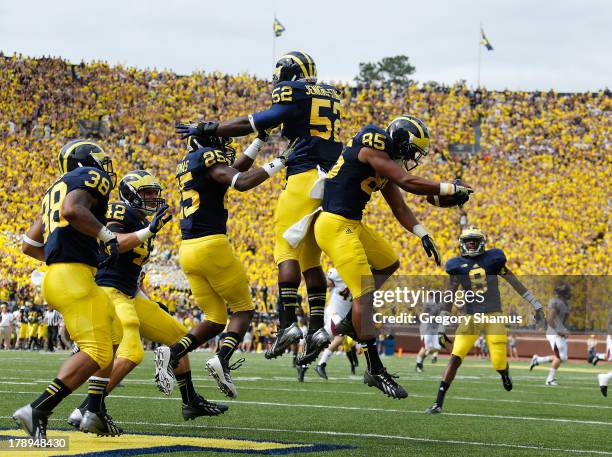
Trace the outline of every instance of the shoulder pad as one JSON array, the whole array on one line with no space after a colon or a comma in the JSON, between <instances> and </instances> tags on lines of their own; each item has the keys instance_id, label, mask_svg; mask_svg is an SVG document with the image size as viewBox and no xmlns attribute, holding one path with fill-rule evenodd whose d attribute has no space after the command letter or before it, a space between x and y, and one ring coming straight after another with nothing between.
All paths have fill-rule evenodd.
<instances>
[{"instance_id":1,"label":"shoulder pad","mask_svg":"<svg viewBox=\"0 0 612 457\"><path fill-rule=\"evenodd\" d=\"M390 154L392 150L392 143L385 130L372 124L365 126L354 138L353 141L358 144L374 149L386 152Z\"/></svg>"},{"instance_id":2,"label":"shoulder pad","mask_svg":"<svg viewBox=\"0 0 612 457\"><path fill-rule=\"evenodd\" d=\"M88 191L96 197L100 197L104 198L108 196L111 190L112 182L108 174L104 171L94 167L80 167L65 174L63 178L68 186L68 191L79 189L83 189Z\"/></svg>"},{"instance_id":3,"label":"shoulder pad","mask_svg":"<svg viewBox=\"0 0 612 457\"><path fill-rule=\"evenodd\" d=\"M293 81L282 81L275 85L271 95L273 104L291 104L297 99L303 98L305 88L303 82Z\"/></svg>"},{"instance_id":4,"label":"shoulder pad","mask_svg":"<svg viewBox=\"0 0 612 457\"><path fill-rule=\"evenodd\" d=\"M494 267L500 270L504 267L507 259L502 249L494 248L487 251L486 254L490 261Z\"/></svg>"},{"instance_id":5,"label":"shoulder pad","mask_svg":"<svg viewBox=\"0 0 612 457\"><path fill-rule=\"evenodd\" d=\"M107 209L106 218L108 223L115 222L123 223L127 213L127 205L122 202L113 202L108 205Z\"/></svg>"},{"instance_id":6,"label":"shoulder pad","mask_svg":"<svg viewBox=\"0 0 612 457\"><path fill-rule=\"evenodd\" d=\"M448 274L454 274L458 269L461 263L465 260L461 257L455 257L448 260L445 265L445 269Z\"/></svg>"}]
</instances>

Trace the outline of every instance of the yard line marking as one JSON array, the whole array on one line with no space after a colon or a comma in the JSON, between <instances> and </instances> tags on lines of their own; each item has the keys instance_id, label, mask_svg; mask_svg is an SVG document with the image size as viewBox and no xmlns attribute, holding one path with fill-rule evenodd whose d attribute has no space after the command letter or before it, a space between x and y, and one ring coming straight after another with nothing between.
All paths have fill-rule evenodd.
<instances>
[{"instance_id":1,"label":"yard line marking","mask_svg":"<svg viewBox=\"0 0 612 457\"><path fill-rule=\"evenodd\" d=\"M395 409L375 408L352 406L326 405L291 403L265 402L238 400L230 400L228 404L239 404L263 406L288 407L295 407L321 409L376 412L415 414L426 414L421 410ZM587 420L541 417L513 416L470 413L460 413L446 412L442 414L449 416L468 417L476 417L493 419L535 421L565 423L578 424L585 425L612 426L612 422ZM126 395L112 395L108 398L142 399L149 400L160 400L181 401L181 398L171 397L148 396ZM0 393L25 394L35 394L38 392L28 392L0 391ZM72 395L85 396L85 393L76 393Z\"/></svg>"}]
</instances>

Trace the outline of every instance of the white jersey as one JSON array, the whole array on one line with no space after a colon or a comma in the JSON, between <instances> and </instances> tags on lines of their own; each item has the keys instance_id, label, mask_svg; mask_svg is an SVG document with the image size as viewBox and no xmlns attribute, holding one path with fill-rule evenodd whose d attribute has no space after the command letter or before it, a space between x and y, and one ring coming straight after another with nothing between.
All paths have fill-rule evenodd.
<instances>
[{"instance_id":1,"label":"white jersey","mask_svg":"<svg viewBox=\"0 0 612 457\"><path fill-rule=\"evenodd\" d=\"M331 268L328 273L327 278L333 284L330 289L330 295L329 302L330 304L335 303L347 302L352 303L352 297L348 288L340 276L335 268Z\"/></svg>"},{"instance_id":2,"label":"white jersey","mask_svg":"<svg viewBox=\"0 0 612 457\"><path fill-rule=\"evenodd\" d=\"M421 336L432 334L430 335L438 335L438 332L442 331L441 324L435 323L425 322L421 322L419 329ZM443 306L439 303L429 301L424 303L423 303L421 312L430 316L436 316L440 315Z\"/></svg>"},{"instance_id":3,"label":"white jersey","mask_svg":"<svg viewBox=\"0 0 612 457\"><path fill-rule=\"evenodd\" d=\"M568 316L569 312L569 306L567 302L557 297L553 297L555 298L551 298L548 304L548 310L549 314L554 309L556 312L554 327L549 324L547 328L547 335L558 335L558 332L567 333L567 330L565 326L565 322Z\"/></svg>"}]
</instances>

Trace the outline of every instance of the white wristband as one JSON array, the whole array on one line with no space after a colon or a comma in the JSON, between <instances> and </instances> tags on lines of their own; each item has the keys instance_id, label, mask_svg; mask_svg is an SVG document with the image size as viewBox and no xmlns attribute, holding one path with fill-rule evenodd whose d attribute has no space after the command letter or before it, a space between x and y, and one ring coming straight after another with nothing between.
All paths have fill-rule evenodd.
<instances>
[{"instance_id":1,"label":"white wristband","mask_svg":"<svg viewBox=\"0 0 612 457\"><path fill-rule=\"evenodd\" d=\"M136 237L141 241L141 243L149 239L153 234L150 229L150 227L147 227L142 229L135 232Z\"/></svg>"},{"instance_id":2,"label":"white wristband","mask_svg":"<svg viewBox=\"0 0 612 457\"><path fill-rule=\"evenodd\" d=\"M439 195L441 196L452 195L456 192L455 187L455 185L450 183L445 183L441 182L440 184L440 188Z\"/></svg>"},{"instance_id":3,"label":"white wristband","mask_svg":"<svg viewBox=\"0 0 612 457\"><path fill-rule=\"evenodd\" d=\"M420 224L418 224L413 227L412 232L414 234L420 238L424 237L424 236L428 235L428 233L426 229Z\"/></svg>"},{"instance_id":4,"label":"white wristband","mask_svg":"<svg viewBox=\"0 0 612 457\"><path fill-rule=\"evenodd\" d=\"M253 132L258 133L258 131L255 125L255 124L254 120L253 115L249 114L248 117L249 122L252 128Z\"/></svg>"},{"instance_id":5,"label":"white wristband","mask_svg":"<svg viewBox=\"0 0 612 457\"><path fill-rule=\"evenodd\" d=\"M528 291L524 293L522 297L529 303L532 305L535 310L538 310L543 308L542 304L537 299L530 291Z\"/></svg>"},{"instance_id":6,"label":"white wristband","mask_svg":"<svg viewBox=\"0 0 612 457\"><path fill-rule=\"evenodd\" d=\"M115 234L111 231L105 226L103 226L98 233L97 238L106 243L111 240L111 239L116 238Z\"/></svg>"},{"instance_id":7,"label":"white wristband","mask_svg":"<svg viewBox=\"0 0 612 457\"><path fill-rule=\"evenodd\" d=\"M264 143L261 139L257 138L251 143L251 145L244 151L244 155L245 155L254 160L255 160L259 153L260 148L261 148Z\"/></svg>"},{"instance_id":8,"label":"white wristband","mask_svg":"<svg viewBox=\"0 0 612 457\"><path fill-rule=\"evenodd\" d=\"M41 243L30 238L26 235L24 233L23 237L23 241L28 244L34 247L44 247L44 243Z\"/></svg>"},{"instance_id":9,"label":"white wristband","mask_svg":"<svg viewBox=\"0 0 612 457\"><path fill-rule=\"evenodd\" d=\"M235 184L239 177L241 173L239 172L233 176L230 186L231 188L235 188Z\"/></svg>"},{"instance_id":10,"label":"white wristband","mask_svg":"<svg viewBox=\"0 0 612 457\"><path fill-rule=\"evenodd\" d=\"M280 171L285 168L285 166L283 162L280 158L276 158L267 164L263 165L263 170L270 176L272 176Z\"/></svg>"}]
</instances>

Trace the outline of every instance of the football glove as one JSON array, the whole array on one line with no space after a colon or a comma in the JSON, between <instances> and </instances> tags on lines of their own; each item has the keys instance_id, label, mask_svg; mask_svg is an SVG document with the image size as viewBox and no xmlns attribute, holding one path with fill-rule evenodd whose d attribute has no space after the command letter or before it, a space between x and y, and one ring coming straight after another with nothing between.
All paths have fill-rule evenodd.
<instances>
[{"instance_id":1,"label":"football glove","mask_svg":"<svg viewBox=\"0 0 612 457\"><path fill-rule=\"evenodd\" d=\"M269 133L265 130L261 130L263 131L258 132L257 138L261 140L261 141L265 143L268 139L269 137Z\"/></svg>"},{"instance_id":2,"label":"football glove","mask_svg":"<svg viewBox=\"0 0 612 457\"><path fill-rule=\"evenodd\" d=\"M470 189L461 186L461 180L456 178L453 184L455 185L455 189L459 188L463 189L467 189L471 192L458 192L453 195L453 197L457 205L459 206L464 204L469 200L470 196L469 194L474 191Z\"/></svg>"},{"instance_id":3,"label":"football glove","mask_svg":"<svg viewBox=\"0 0 612 457\"><path fill-rule=\"evenodd\" d=\"M439 343L444 349L447 349L447 344L451 344L451 346L453 342L452 341L445 333L441 332L442 333L438 333Z\"/></svg>"},{"instance_id":4,"label":"football glove","mask_svg":"<svg viewBox=\"0 0 612 457\"><path fill-rule=\"evenodd\" d=\"M185 139L191 136L201 137L203 138L216 135L216 131L218 127L218 122L212 121L206 121L195 124L196 123L176 123L175 128L176 133L180 135L181 139Z\"/></svg>"},{"instance_id":5,"label":"football glove","mask_svg":"<svg viewBox=\"0 0 612 457\"><path fill-rule=\"evenodd\" d=\"M546 321L546 320L543 308L540 308L535 311L534 317L536 328L544 328Z\"/></svg>"},{"instance_id":6,"label":"football glove","mask_svg":"<svg viewBox=\"0 0 612 457\"><path fill-rule=\"evenodd\" d=\"M169 209L169 205L165 204L158 209L153 218L149 226L150 232L154 235L158 233L162 229L164 225L172 219L172 213L166 213Z\"/></svg>"},{"instance_id":7,"label":"football glove","mask_svg":"<svg viewBox=\"0 0 612 457\"><path fill-rule=\"evenodd\" d=\"M100 268L111 267L115 266L118 260L119 256L119 252L118 241L116 237L114 237L103 243L103 249L104 257L99 263L98 267Z\"/></svg>"},{"instance_id":8,"label":"football glove","mask_svg":"<svg viewBox=\"0 0 612 457\"><path fill-rule=\"evenodd\" d=\"M285 166L289 166L293 164L297 161L305 157L307 154L306 150L302 148L301 151L299 147L305 140L297 138L292 142L291 142L285 151L283 151L279 157Z\"/></svg>"},{"instance_id":9,"label":"football glove","mask_svg":"<svg viewBox=\"0 0 612 457\"><path fill-rule=\"evenodd\" d=\"M435 244L429 233L421 238L422 244L425 251L428 257L433 257L436 264L439 265L441 264L441 260Z\"/></svg>"}]
</instances>

